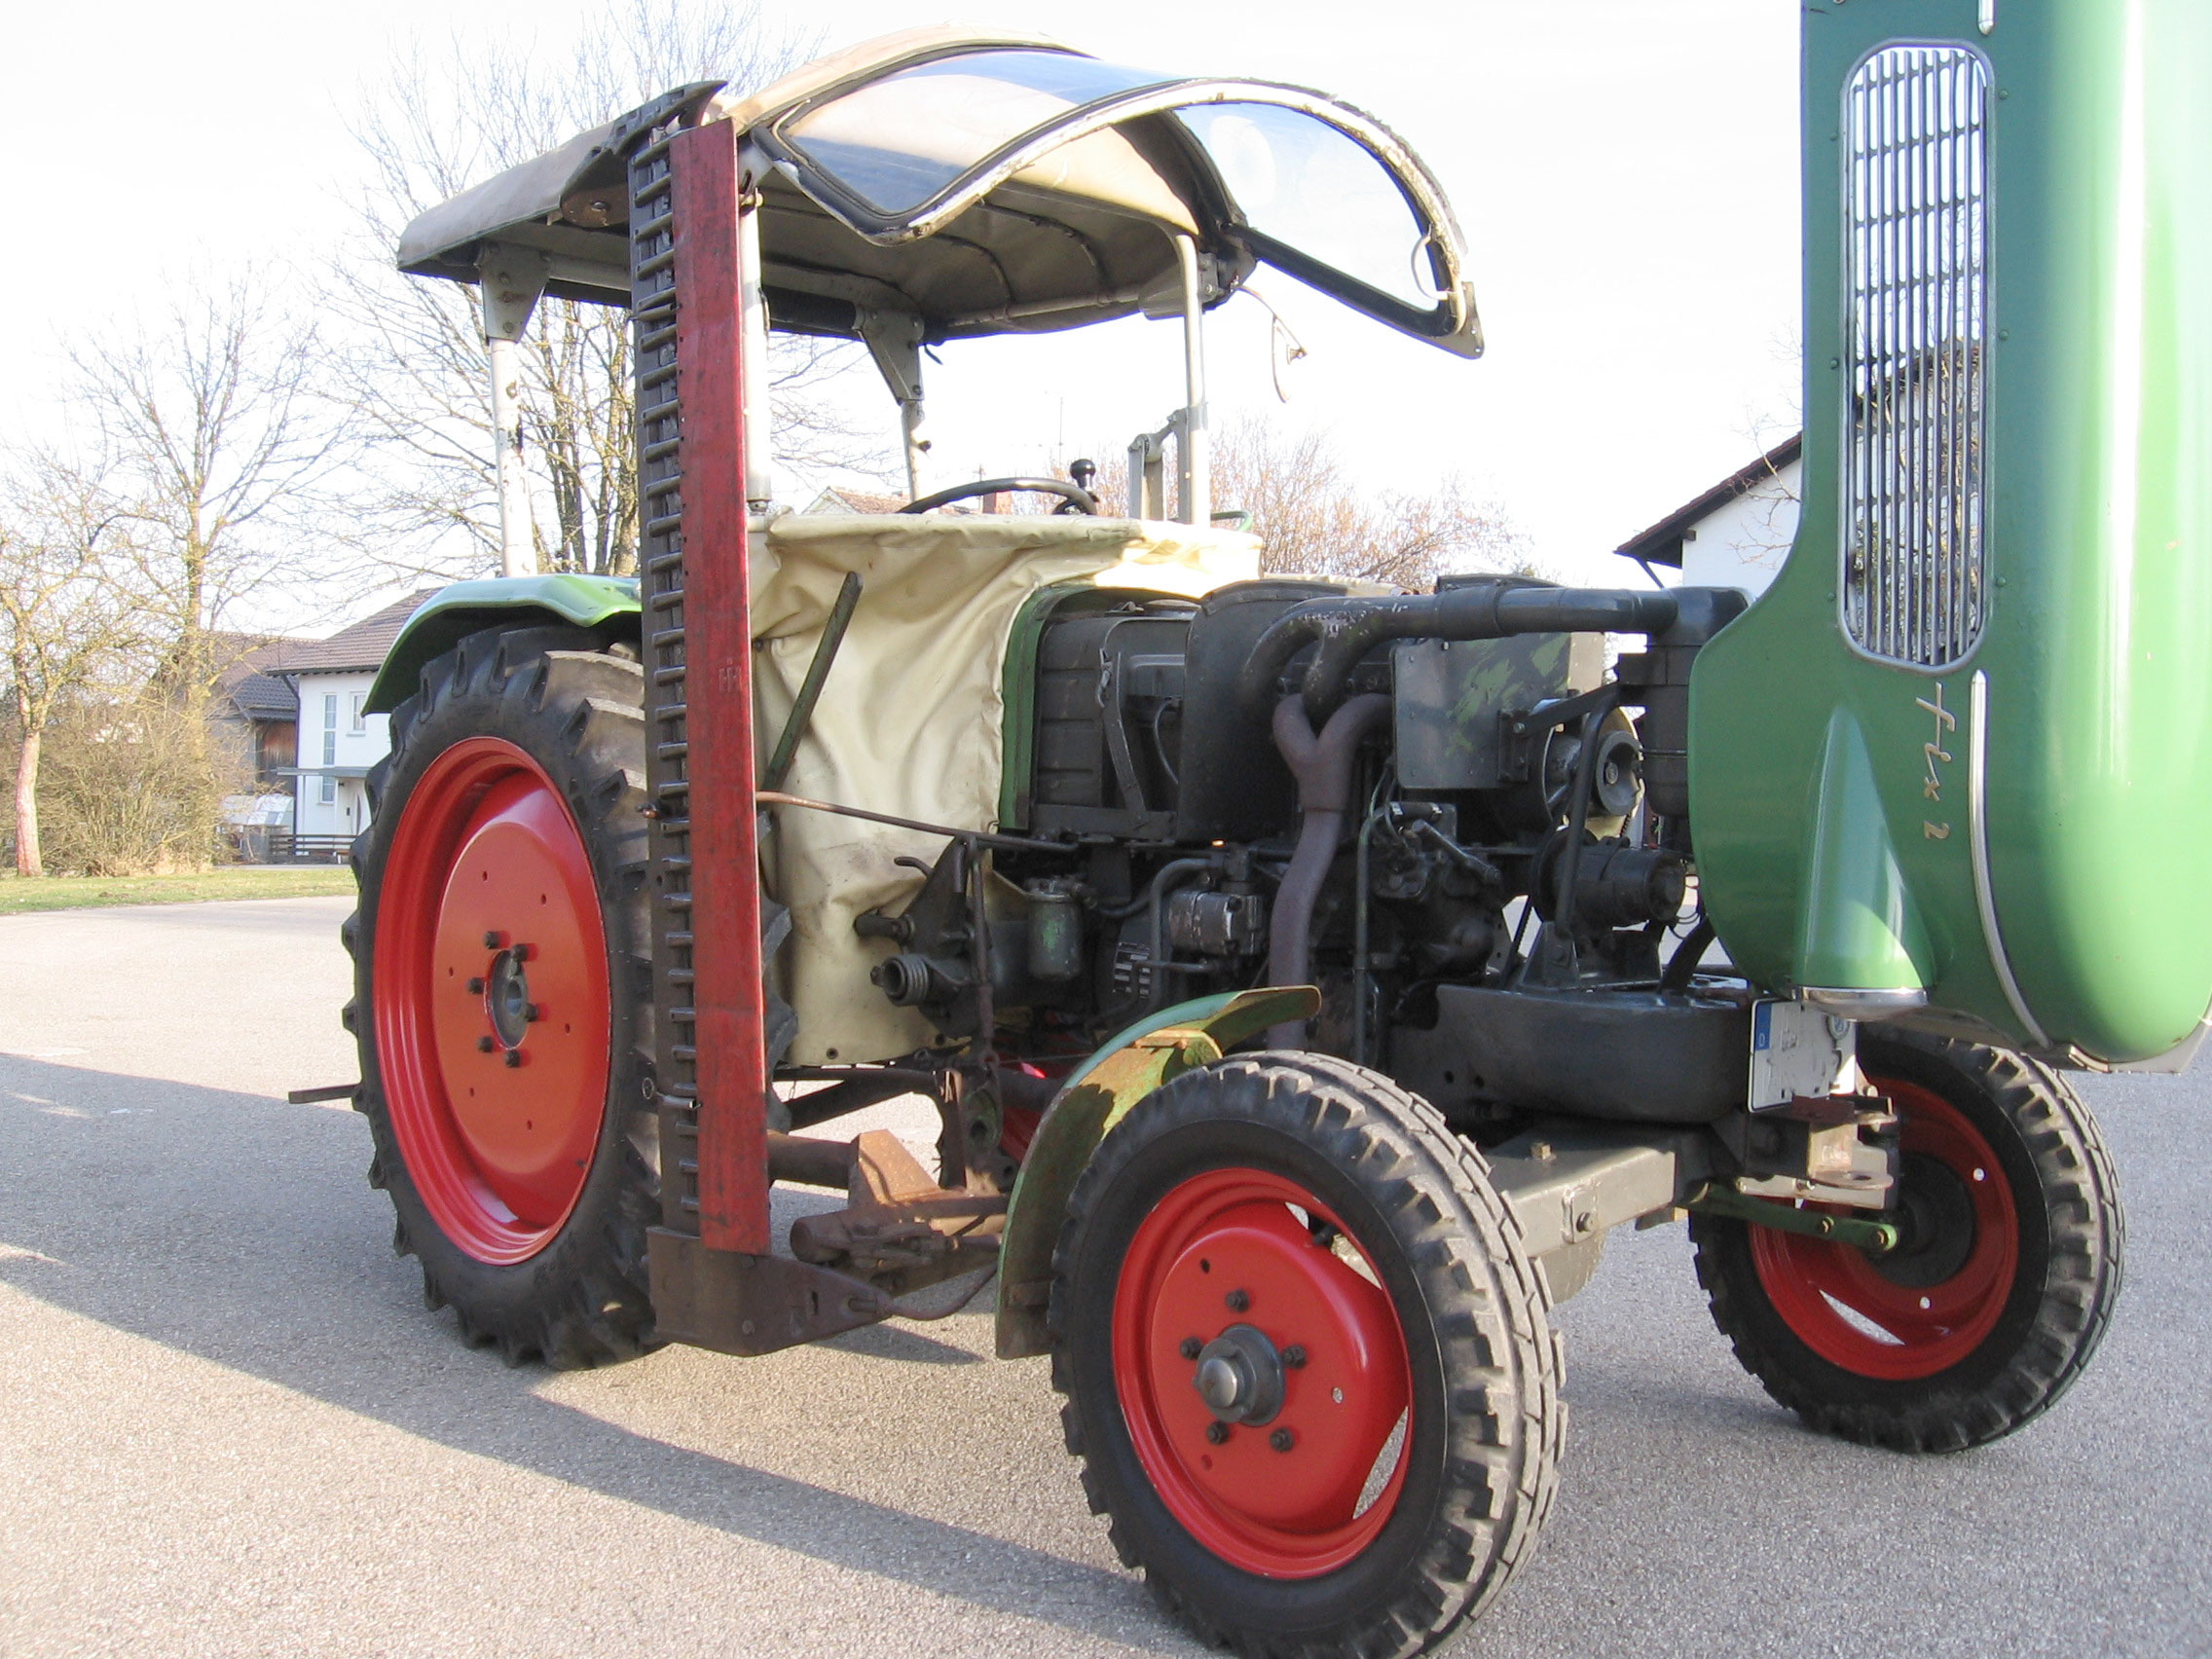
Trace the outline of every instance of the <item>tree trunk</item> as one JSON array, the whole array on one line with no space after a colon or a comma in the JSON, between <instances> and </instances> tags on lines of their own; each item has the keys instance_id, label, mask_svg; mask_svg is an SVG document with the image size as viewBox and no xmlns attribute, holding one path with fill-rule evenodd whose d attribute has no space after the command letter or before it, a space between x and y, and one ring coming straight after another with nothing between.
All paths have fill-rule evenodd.
<instances>
[{"instance_id":1,"label":"tree trunk","mask_svg":"<svg viewBox=\"0 0 2212 1659\"><path fill-rule=\"evenodd\" d=\"M36 785L41 752L42 734L38 724L26 719L18 749L15 794L16 860L18 875L31 877L43 876L36 802Z\"/></svg>"}]
</instances>

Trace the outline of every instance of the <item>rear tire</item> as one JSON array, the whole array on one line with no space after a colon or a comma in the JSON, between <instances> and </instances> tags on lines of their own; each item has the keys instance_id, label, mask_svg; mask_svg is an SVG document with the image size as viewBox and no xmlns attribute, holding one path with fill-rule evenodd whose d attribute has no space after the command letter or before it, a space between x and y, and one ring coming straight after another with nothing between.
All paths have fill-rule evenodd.
<instances>
[{"instance_id":1,"label":"rear tire","mask_svg":"<svg viewBox=\"0 0 2212 1659\"><path fill-rule=\"evenodd\" d=\"M361 903L344 934L355 961L355 998L346 1014L361 1051L363 1110L375 1139L370 1183L386 1190L396 1211L394 1250L419 1258L427 1306L453 1306L465 1341L496 1345L511 1365L535 1356L561 1368L630 1358L652 1345L645 1232L659 1219L657 1124L654 1107L641 668L573 629L531 628L478 632L424 669L419 691L393 713L391 752L367 779L375 817L353 851Z\"/></svg>"},{"instance_id":2,"label":"rear tire","mask_svg":"<svg viewBox=\"0 0 2212 1659\"><path fill-rule=\"evenodd\" d=\"M1174 1079L1135 1107L1108 1135L1074 1192L1055 1257L1050 1317L1066 1441L1124 1563L1142 1569L1157 1600L1205 1641L1256 1656L1418 1654L1487 1604L1531 1552L1555 1493L1564 1419L1561 1357L1537 1273L1478 1156L1428 1106L1376 1074L1318 1053L1265 1053L1232 1058ZM1193 1389L1209 1362L1240 1364L1255 1392L1207 1398Z\"/></svg>"},{"instance_id":3,"label":"rear tire","mask_svg":"<svg viewBox=\"0 0 2212 1659\"><path fill-rule=\"evenodd\" d=\"M2001 1438L2046 1412L2080 1377L2103 1336L2120 1289L2124 1227L2112 1161L2092 1118L2060 1077L2039 1063L1992 1050L1903 1031L1863 1036L1860 1059L1869 1079L1893 1098L1903 1122L1899 1247L1884 1258L1849 1246L1707 1215L1691 1219L1697 1268L1714 1321L1747 1370L1811 1427L1853 1441L1908 1452L1953 1452Z\"/></svg>"}]
</instances>

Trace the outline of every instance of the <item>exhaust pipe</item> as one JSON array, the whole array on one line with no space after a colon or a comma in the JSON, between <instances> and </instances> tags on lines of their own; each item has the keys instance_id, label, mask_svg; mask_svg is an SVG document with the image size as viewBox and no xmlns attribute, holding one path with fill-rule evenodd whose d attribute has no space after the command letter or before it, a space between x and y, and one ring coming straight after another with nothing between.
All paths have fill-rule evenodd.
<instances>
[{"instance_id":1,"label":"exhaust pipe","mask_svg":"<svg viewBox=\"0 0 2212 1659\"><path fill-rule=\"evenodd\" d=\"M1313 725L1328 719L1341 702L1351 672L1376 645L1393 639L1482 640L1528 634L1590 632L1663 634L1677 623L1679 604L1674 591L1568 589L1520 576L1472 580L1431 594L1367 598L1331 598L1307 602L1289 610L1261 636L1237 680L1237 695L1247 708L1264 707L1291 659L1311 640L1321 642L1303 686L1304 713Z\"/></svg>"},{"instance_id":2,"label":"exhaust pipe","mask_svg":"<svg viewBox=\"0 0 2212 1659\"><path fill-rule=\"evenodd\" d=\"M1298 697L1284 697L1276 708L1272 727L1276 745L1298 784L1302 826L1292 861L1276 895L1271 916L1269 982L1277 986L1309 984L1311 921L1323 882L1336 856L1348 807L1354 760L1360 742L1391 716L1392 698L1382 694L1365 694L1343 705L1316 735ZM1306 1022L1290 1020L1269 1029L1270 1047L1294 1050L1306 1046Z\"/></svg>"}]
</instances>

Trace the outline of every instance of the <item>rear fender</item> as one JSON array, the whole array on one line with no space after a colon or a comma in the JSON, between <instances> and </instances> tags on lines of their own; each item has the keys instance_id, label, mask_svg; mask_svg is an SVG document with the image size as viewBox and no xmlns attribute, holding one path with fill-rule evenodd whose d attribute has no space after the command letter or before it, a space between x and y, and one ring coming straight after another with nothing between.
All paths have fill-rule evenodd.
<instances>
[{"instance_id":1,"label":"rear fender","mask_svg":"<svg viewBox=\"0 0 2212 1659\"><path fill-rule=\"evenodd\" d=\"M1068 1077L1038 1126L1014 1190L1001 1250L996 1333L997 1354L1008 1359L1050 1351L1047 1319L1052 1257L1070 1196L1097 1147L1113 1126L1149 1093L1185 1072L1221 1059L1227 1051L1277 1023L1308 1020L1319 1012L1320 994L1313 987L1296 986L1215 994L1168 1008L1121 1033Z\"/></svg>"},{"instance_id":2,"label":"rear fender","mask_svg":"<svg viewBox=\"0 0 2212 1659\"><path fill-rule=\"evenodd\" d=\"M388 713L413 692L423 667L456 645L464 637L489 627L566 624L601 633L608 639L639 640L641 634L639 586L636 579L566 573L461 581L440 591L416 609L393 642L372 686L364 710L368 713Z\"/></svg>"}]
</instances>

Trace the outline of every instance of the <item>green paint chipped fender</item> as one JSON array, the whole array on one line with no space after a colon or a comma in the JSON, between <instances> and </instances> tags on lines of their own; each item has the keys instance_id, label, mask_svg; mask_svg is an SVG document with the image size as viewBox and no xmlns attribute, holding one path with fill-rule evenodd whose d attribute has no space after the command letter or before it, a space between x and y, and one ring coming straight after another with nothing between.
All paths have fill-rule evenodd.
<instances>
[{"instance_id":1,"label":"green paint chipped fender","mask_svg":"<svg viewBox=\"0 0 2212 1659\"><path fill-rule=\"evenodd\" d=\"M1000 1256L996 1344L1000 1358L1021 1357L1050 1351L1046 1319L1052 1257L1069 1198L1097 1147L1115 1124L1141 1100L1174 1077L1221 1059L1228 1051L1276 1023L1313 1017L1321 1000L1314 987L1293 986L1215 994L1169 1008L1120 1033L1067 1079L1040 1124L1013 1192Z\"/></svg>"},{"instance_id":2,"label":"green paint chipped fender","mask_svg":"<svg viewBox=\"0 0 2212 1659\"><path fill-rule=\"evenodd\" d=\"M637 579L571 573L462 581L442 589L415 610L392 643L364 706L367 713L388 713L413 692L421 669L470 634L488 627L541 622L569 624L616 636L637 636L641 602Z\"/></svg>"}]
</instances>

